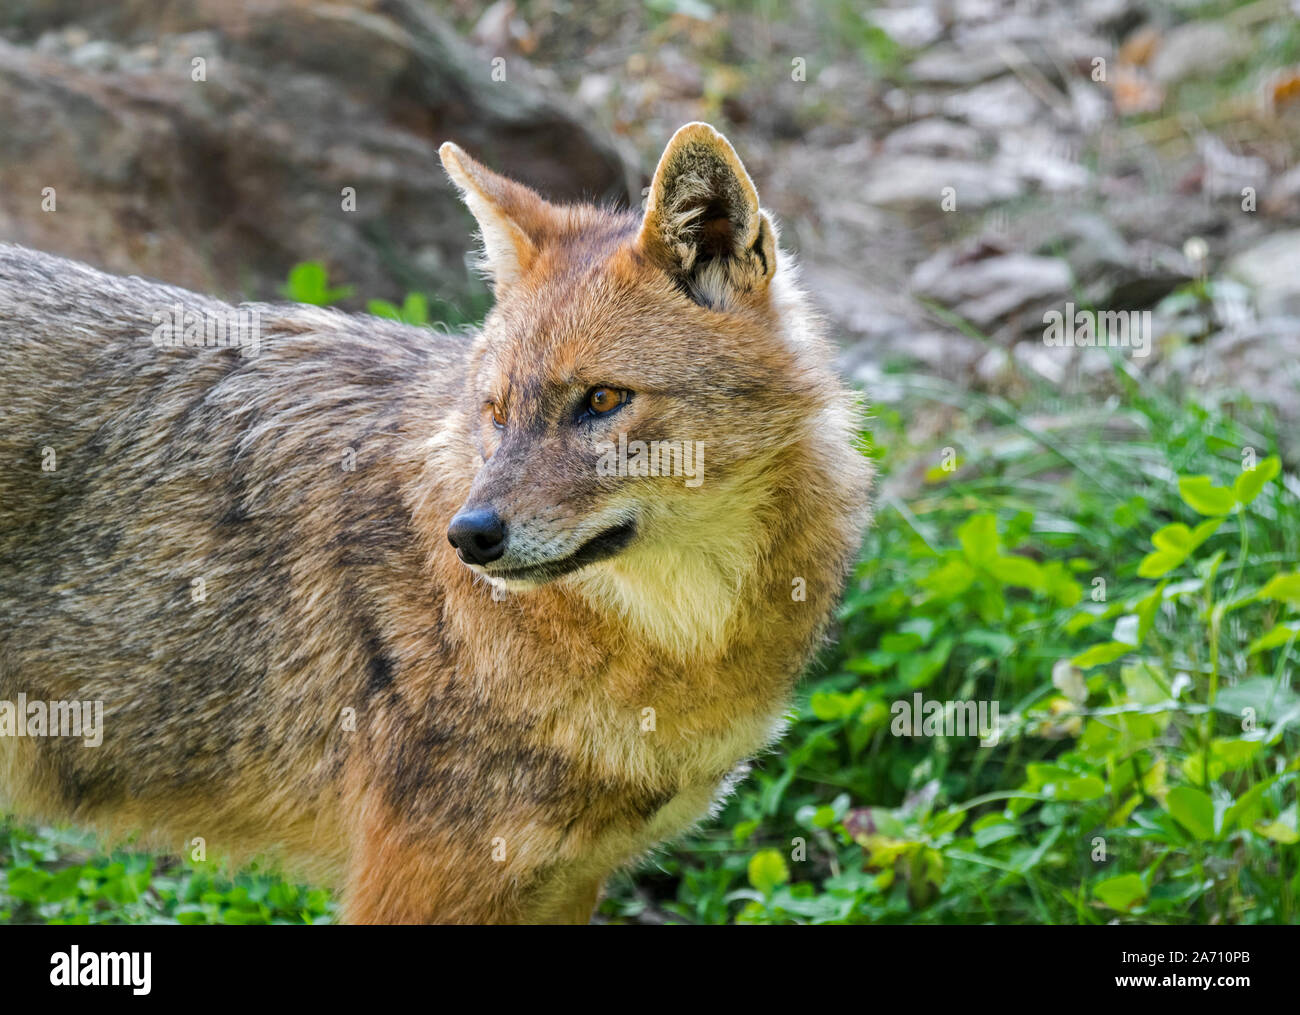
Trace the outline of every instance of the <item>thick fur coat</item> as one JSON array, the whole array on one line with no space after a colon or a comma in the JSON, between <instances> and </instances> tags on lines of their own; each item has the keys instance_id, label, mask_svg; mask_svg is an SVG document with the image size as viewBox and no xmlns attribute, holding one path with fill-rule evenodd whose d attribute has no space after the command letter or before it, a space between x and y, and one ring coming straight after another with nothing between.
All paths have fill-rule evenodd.
<instances>
[{"instance_id":1,"label":"thick fur coat","mask_svg":"<svg viewBox=\"0 0 1300 1015\"><path fill-rule=\"evenodd\" d=\"M587 921L608 874L700 819L781 730L795 680L823 636L865 522L870 467L855 446L860 418L739 159L710 126L684 126L664 152L643 213L554 205L445 145L442 159L478 221L497 303L479 332L452 333L304 306L229 304L9 245L0 249L0 700L102 701L102 744L69 737L0 736L0 799L19 815L79 822L187 852L195 838L234 857L267 852L344 891L346 918L366 922ZM701 482L597 468L620 439L700 446ZM502 556L480 565L448 544L449 525L469 509L494 512L504 532ZM257 342L208 344L186 319L252 329ZM600 388L618 392L614 411L592 414Z\"/></svg>"}]
</instances>

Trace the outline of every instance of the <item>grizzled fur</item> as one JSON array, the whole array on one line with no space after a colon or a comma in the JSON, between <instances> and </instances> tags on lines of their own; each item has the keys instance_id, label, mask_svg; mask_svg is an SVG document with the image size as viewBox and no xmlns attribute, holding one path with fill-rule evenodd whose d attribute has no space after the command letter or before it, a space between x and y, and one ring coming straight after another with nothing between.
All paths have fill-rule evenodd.
<instances>
[{"instance_id":1,"label":"grizzled fur","mask_svg":"<svg viewBox=\"0 0 1300 1015\"><path fill-rule=\"evenodd\" d=\"M0 252L0 699L103 700L104 740L0 737L0 802L20 815L78 822L185 851L196 836L226 854L270 853L344 891L347 919L370 922L586 921L610 872L699 820L779 731L794 681L822 635L865 521L868 466L852 445L858 418L735 153L709 126L685 126L665 151L644 215L553 205L445 145L442 158L478 220L498 302L480 333L448 333L303 306L260 306L260 350L156 346L157 315L175 305L220 316L234 309L210 298L7 245ZM704 481L598 475L596 441L628 438L703 441ZM489 505L505 519L509 568L542 568L531 581L462 562L446 539L449 522L466 505ZM616 523L635 534L592 564L551 576L546 570ZM596 384L634 393L610 419L576 421L571 408Z\"/></svg>"}]
</instances>

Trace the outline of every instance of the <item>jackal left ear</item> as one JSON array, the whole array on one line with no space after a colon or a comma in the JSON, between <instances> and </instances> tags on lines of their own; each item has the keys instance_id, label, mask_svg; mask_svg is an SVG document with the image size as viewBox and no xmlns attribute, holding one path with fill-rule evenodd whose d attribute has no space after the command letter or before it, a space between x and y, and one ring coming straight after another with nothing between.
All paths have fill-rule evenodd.
<instances>
[{"instance_id":1,"label":"jackal left ear","mask_svg":"<svg viewBox=\"0 0 1300 1015\"><path fill-rule=\"evenodd\" d=\"M544 219L551 208L546 201L529 188L494 172L473 159L452 142L446 142L438 149L441 161L480 228L484 250L483 265L498 296L521 277L538 254L535 238L541 234Z\"/></svg>"},{"instance_id":2,"label":"jackal left ear","mask_svg":"<svg viewBox=\"0 0 1300 1015\"><path fill-rule=\"evenodd\" d=\"M645 256L669 274L698 304L719 309L740 293L764 291L776 269L776 235L771 220L760 210L756 189L730 143L710 125L698 122L682 126L670 140L654 173L638 243Z\"/></svg>"}]
</instances>

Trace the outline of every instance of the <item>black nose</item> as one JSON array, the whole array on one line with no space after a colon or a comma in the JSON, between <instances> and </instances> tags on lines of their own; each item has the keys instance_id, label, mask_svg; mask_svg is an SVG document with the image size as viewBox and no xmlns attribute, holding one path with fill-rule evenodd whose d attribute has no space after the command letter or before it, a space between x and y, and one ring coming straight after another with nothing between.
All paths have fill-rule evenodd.
<instances>
[{"instance_id":1,"label":"black nose","mask_svg":"<svg viewBox=\"0 0 1300 1015\"><path fill-rule=\"evenodd\" d=\"M497 559L503 555L505 542L505 525L495 511L487 507L463 510L452 519L448 531L449 542L455 547L466 562L483 565Z\"/></svg>"}]
</instances>

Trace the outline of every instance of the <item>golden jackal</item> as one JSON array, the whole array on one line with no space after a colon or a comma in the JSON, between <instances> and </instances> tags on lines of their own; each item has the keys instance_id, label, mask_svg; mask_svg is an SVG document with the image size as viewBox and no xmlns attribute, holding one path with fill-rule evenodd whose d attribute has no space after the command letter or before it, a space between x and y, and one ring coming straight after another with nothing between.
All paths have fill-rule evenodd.
<instances>
[{"instance_id":1,"label":"golden jackal","mask_svg":"<svg viewBox=\"0 0 1300 1015\"><path fill-rule=\"evenodd\" d=\"M858 416L744 168L723 136L698 122L676 132L658 164L643 214L553 204L444 144L441 159L478 222L496 303L480 332L462 335L304 306L232 305L8 245L0 248L0 784L6 805L21 815L78 822L184 851L195 837L233 856L267 852L344 891L346 918L362 922L587 921L608 874L707 815L757 753L779 736L795 679L821 638L865 523L869 466L854 446ZM100 702L103 728L92 738L56 734L55 711Z\"/></svg>"}]
</instances>

